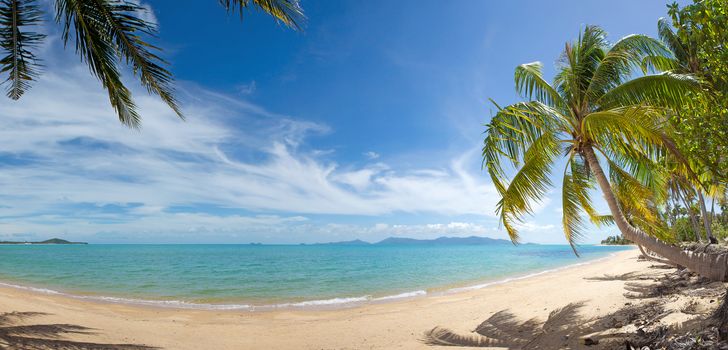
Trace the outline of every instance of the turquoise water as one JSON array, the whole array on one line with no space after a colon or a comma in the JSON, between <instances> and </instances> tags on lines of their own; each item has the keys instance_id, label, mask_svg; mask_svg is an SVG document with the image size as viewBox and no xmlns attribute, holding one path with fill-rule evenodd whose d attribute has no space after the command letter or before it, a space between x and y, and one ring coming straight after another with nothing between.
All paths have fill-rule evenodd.
<instances>
[{"instance_id":1,"label":"turquoise water","mask_svg":"<svg viewBox=\"0 0 728 350\"><path fill-rule=\"evenodd\" d=\"M442 292L452 288L465 287L589 261L629 247L584 246L580 248L581 258L575 257L567 245L519 245L421 246L402 245L374 246L199 245L0 245L0 281L9 284L41 288L47 292L58 291L79 297L186 307L227 308L261 308L283 306L295 307L355 303Z\"/></svg>"}]
</instances>

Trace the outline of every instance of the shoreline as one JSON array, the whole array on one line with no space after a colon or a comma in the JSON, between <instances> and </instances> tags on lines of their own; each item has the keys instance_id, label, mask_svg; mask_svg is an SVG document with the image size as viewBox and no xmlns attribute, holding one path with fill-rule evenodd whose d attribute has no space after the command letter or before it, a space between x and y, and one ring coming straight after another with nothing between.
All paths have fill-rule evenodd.
<instances>
[{"instance_id":1,"label":"shoreline","mask_svg":"<svg viewBox=\"0 0 728 350\"><path fill-rule=\"evenodd\" d=\"M76 325L93 329L93 333L64 333L61 339L99 344L134 344L160 348L190 350L203 348L228 350L249 349L418 349L428 348L423 341L424 334L435 327L443 327L466 334L486 319L507 309L519 322L534 318L544 320L554 311L573 303L584 303L580 313L585 317L598 317L617 310L633 300L624 296L625 281L613 279L597 280L593 278L636 272L663 273L664 270L648 269L652 262L638 261L639 251L633 249L616 253L607 259L479 289L444 295L430 296L331 310L274 310L266 312L251 312L236 310L205 310L161 308L81 300L0 286L0 313L23 312L38 313L37 316L23 320L24 324L51 324Z\"/></svg>"},{"instance_id":2,"label":"shoreline","mask_svg":"<svg viewBox=\"0 0 728 350\"><path fill-rule=\"evenodd\" d=\"M450 284L432 288L408 291L378 296L367 295L355 296L344 296L325 299L315 299L296 301L284 301L280 303L255 305L244 303L213 303L193 302L181 300L161 300L91 294L78 294L36 286L22 284L10 283L4 280L0 280L0 288L11 288L29 292L50 295L86 302L106 304L116 304L152 308L179 310L224 311L262 312L281 311L313 311L349 309L375 304L383 304L414 299L449 295L478 290L548 274L596 263L612 258L619 254L634 249L627 249L622 251L612 252L604 256L542 270L535 270L507 276L502 276L494 279Z\"/></svg>"}]
</instances>

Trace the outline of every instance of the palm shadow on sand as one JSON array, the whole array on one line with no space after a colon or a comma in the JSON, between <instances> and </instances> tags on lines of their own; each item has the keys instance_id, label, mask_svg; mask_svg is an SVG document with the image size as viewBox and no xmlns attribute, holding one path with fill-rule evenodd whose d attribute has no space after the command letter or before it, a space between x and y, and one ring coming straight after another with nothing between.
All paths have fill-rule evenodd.
<instances>
[{"instance_id":1,"label":"palm shadow on sand","mask_svg":"<svg viewBox=\"0 0 728 350\"><path fill-rule=\"evenodd\" d=\"M621 328L622 323L632 321L640 316L660 314L662 310L659 306L650 304L637 310L633 308L620 310L609 317L588 319L580 315L580 311L584 306L583 302L569 304L551 312L545 321L540 321L535 318L524 321L520 321L514 314L505 310L496 313L477 326L471 334L459 334L446 328L436 327L425 334L424 342L429 345L472 347L496 347L510 349L534 349L578 348L598 342L603 344L607 342L618 343L626 334L618 332L612 332L608 334L601 334L598 338L590 339L589 335L615 329Z\"/></svg>"},{"instance_id":2,"label":"palm shadow on sand","mask_svg":"<svg viewBox=\"0 0 728 350\"><path fill-rule=\"evenodd\" d=\"M77 334L94 334L93 329L77 325L67 324L37 324L29 323L28 320L37 317L48 315L44 313L34 312L11 312L0 314L0 349L35 350L49 349L62 350L150 350L159 348L141 345L127 344L108 344L74 341L63 339L66 335Z\"/></svg>"},{"instance_id":3,"label":"palm shadow on sand","mask_svg":"<svg viewBox=\"0 0 728 350\"><path fill-rule=\"evenodd\" d=\"M630 299L643 299L643 302L636 304L629 302L615 312L595 318L587 318L580 312L585 306L584 302L572 303L551 312L545 321L534 318L527 320L520 320L509 309L497 312L484 321L471 332L463 334L439 326L425 332L423 342L428 345L470 347L489 347L511 349L580 349L590 345L598 349L639 349L646 345L666 344L668 333L687 332L692 329L700 329L707 325L705 320L697 319L684 323L678 327L674 326L668 327L663 326L658 322L672 311L665 311L665 296L678 294L703 297L716 297L725 292L724 286L693 276L686 276L686 272L677 271L657 277L653 275L632 273L620 275L607 275L587 279L593 281L627 281L625 296ZM707 310L680 310L685 313L698 314L706 314Z\"/></svg>"}]
</instances>

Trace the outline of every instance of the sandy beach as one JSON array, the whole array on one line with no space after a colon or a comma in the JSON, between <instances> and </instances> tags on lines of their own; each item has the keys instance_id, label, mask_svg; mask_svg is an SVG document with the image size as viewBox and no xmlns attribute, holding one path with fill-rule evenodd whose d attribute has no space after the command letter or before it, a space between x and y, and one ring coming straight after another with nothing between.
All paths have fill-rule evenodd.
<instances>
[{"instance_id":1,"label":"sandy beach","mask_svg":"<svg viewBox=\"0 0 728 350\"><path fill-rule=\"evenodd\" d=\"M425 344L425 333L435 327L444 327L461 334L468 334L482 322L500 311L509 310L519 323L534 317L542 321L553 311L573 303L581 303L568 322L579 325L580 321L611 313L635 301L625 297L625 280L602 277L638 273L664 274L665 269L650 269L651 262L638 261L638 250L628 250L595 262L475 290L446 295L424 297L381 304L373 304L338 310L284 310L264 312L212 311L157 308L83 301L67 297L37 293L8 287L0 288L0 311L5 312L43 313L24 317L6 317L4 321L25 325L58 324L88 327L79 333L63 333L58 339L98 344L132 344L167 349L417 349L438 347ZM552 342L554 347L581 344L582 340L562 336ZM672 316L672 322L683 322L691 317L678 314ZM670 303L686 303L676 299ZM675 304L674 309L679 310L682 306Z\"/></svg>"},{"instance_id":2,"label":"sandy beach","mask_svg":"<svg viewBox=\"0 0 728 350\"><path fill-rule=\"evenodd\" d=\"M579 348L583 343L582 335L569 329L569 325L578 326L595 317L607 315L636 302L625 295L625 278L612 278L616 276L649 276L642 279L653 278L670 270L656 268L651 261L638 260L638 250L628 250L598 261L484 288L445 295L424 297L381 304L374 304L339 310L285 310L264 312L212 311L157 308L84 301L62 296L44 294L8 287L0 288L0 310L5 313L0 337L13 332L7 330L20 325L56 325L78 327L52 331L40 338L96 344L131 344L136 346L105 347L111 349L143 349L147 347L170 349L415 349L439 347L425 344L426 333L436 327L443 327L460 334L469 335L482 322L500 311L508 310L512 315L508 321L520 324L533 317L543 322L554 311L572 304L564 327L551 333L555 339L545 341L553 348L566 347ZM682 323L694 316L680 313L691 300L671 298L667 308L674 311L667 318L672 323ZM12 312L33 314L6 314ZM598 345L589 348L602 348Z\"/></svg>"}]
</instances>

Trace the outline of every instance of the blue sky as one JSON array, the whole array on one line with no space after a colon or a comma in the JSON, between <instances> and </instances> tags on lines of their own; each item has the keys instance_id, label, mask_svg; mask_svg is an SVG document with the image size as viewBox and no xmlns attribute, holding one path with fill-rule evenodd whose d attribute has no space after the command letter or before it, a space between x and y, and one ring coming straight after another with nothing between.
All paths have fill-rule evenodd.
<instances>
[{"instance_id":1,"label":"blue sky","mask_svg":"<svg viewBox=\"0 0 728 350\"><path fill-rule=\"evenodd\" d=\"M151 10L146 16L159 24L159 43L178 80L179 96L188 119L185 123L128 78L144 119L142 131L129 130L118 124L104 92L70 50L62 50L56 25L50 22L42 29L50 36L42 50L46 67L42 78L18 103L7 99L0 104L0 199L0 239L43 239L55 236L98 243L245 243L249 242L290 243L361 239L374 241L390 236L425 238L476 235L505 238L493 211L498 197L480 166L479 152L484 129L492 110L488 97L504 105L518 100L513 87L513 69L520 63L542 61L549 79L564 43L575 38L584 24L602 25L613 41L633 32L655 36L657 18L666 15L666 1L447 1L302 1L308 19L303 32L288 30L261 13L251 11L242 19L228 15L213 1L201 2L156 0L141 2ZM560 192L556 188L521 227L523 241L564 244L560 223ZM596 242L617 229L591 230L584 243Z\"/></svg>"}]
</instances>

